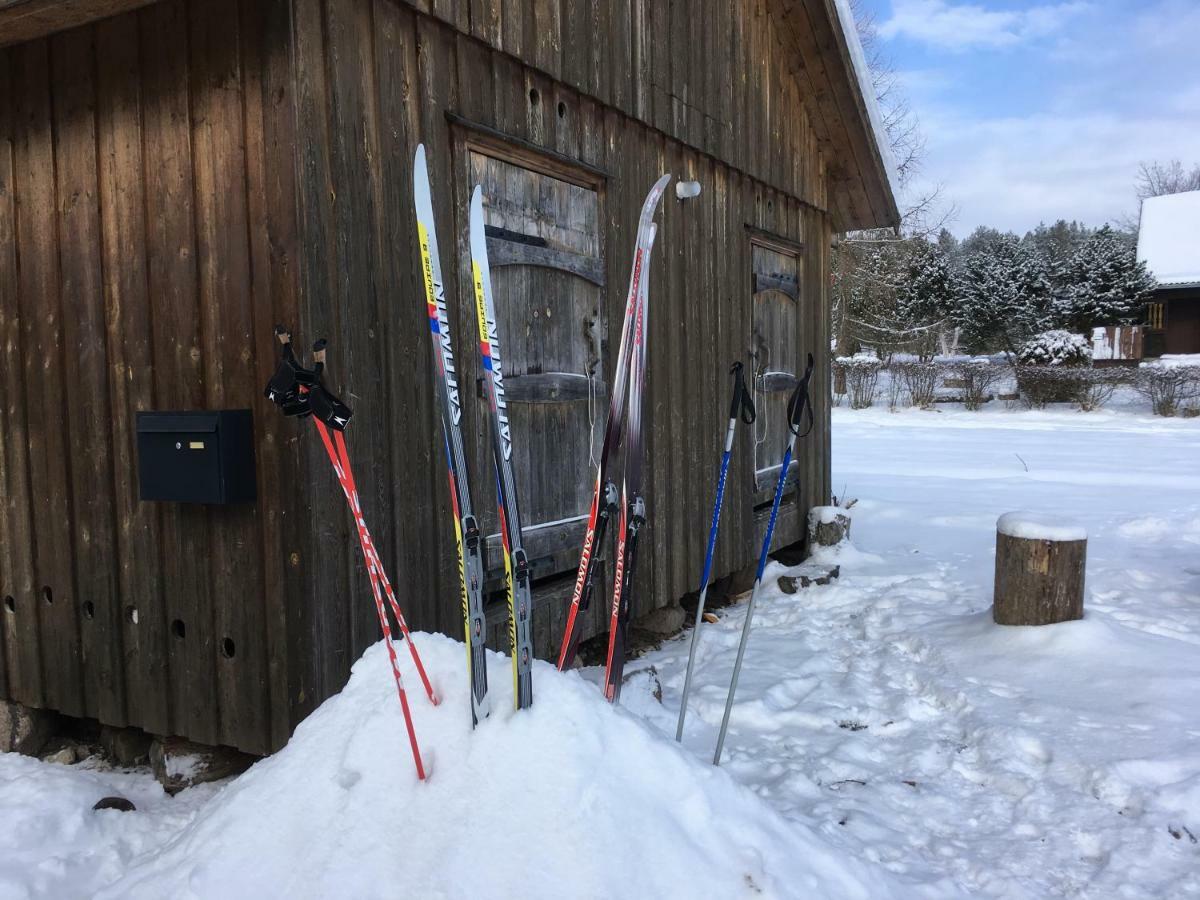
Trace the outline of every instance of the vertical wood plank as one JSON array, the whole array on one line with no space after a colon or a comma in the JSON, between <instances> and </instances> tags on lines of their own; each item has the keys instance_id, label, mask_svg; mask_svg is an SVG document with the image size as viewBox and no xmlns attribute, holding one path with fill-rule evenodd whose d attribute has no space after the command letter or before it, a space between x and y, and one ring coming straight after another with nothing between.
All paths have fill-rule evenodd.
<instances>
[{"instance_id":1,"label":"vertical wood plank","mask_svg":"<svg viewBox=\"0 0 1200 900\"><path fill-rule=\"evenodd\" d=\"M243 18L254 18L255 25L247 29L261 36L257 58L247 42L244 69L248 74L261 67L261 82L256 92L247 82L246 109L248 135L261 128L261 140L248 140L247 150L252 267L254 275L256 383L264 385L273 371L279 351L271 329L272 323L295 323L300 320L298 270L296 169L298 162L290 49L292 21L290 0L269 0L261 4L243 4ZM300 552L307 507L311 504L313 480L305 467L297 425L269 412L259 418L258 467L264 582L264 649L270 713L269 745L273 749L283 746L291 732L288 660L293 623L308 621L295 599L308 595L307 570Z\"/></svg>"},{"instance_id":2,"label":"vertical wood plank","mask_svg":"<svg viewBox=\"0 0 1200 900\"><path fill-rule=\"evenodd\" d=\"M79 28L56 35L52 40L58 212L60 286L63 327L65 395L69 427L74 433L68 465L72 537L77 589L55 600L72 608L62 619L77 632L81 654L84 707L89 715L118 726L126 723L117 570L111 563L116 551L110 435L112 418L109 403L105 305L100 250L99 190L97 156L94 29Z\"/></svg>"},{"instance_id":3,"label":"vertical wood plank","mask_svg":"<svg viewBox=\"0 0 1200 900\"><path fill-rule=\"evenodd\" d=\"M137 16L121 16L96 25L99 173L101 205L102 255L110 377L109 386L113 444L112 469L114 509L117 525L117 543L111 565L115 565L121 605L117 611L129 721L153 733L169 731L169 679L162 631L153 631L160 619L149 615L135 623L128 610L153 608L163 587L158 553L145 552L161 543L156 505L138 502L135 413L154 408L151 306L147 292L146 223L141 123L140 62Z\"/></svg>"},{"instance_id":4,"label":"vertical wood plank","mask_svg":"<svg viewBox=\"0 0 1200 900\"><path fill-rule=\"evenodd\" d=\"M22 316L21 281L18 265L17 193L19 181L16 168L22 123L15 103L13 70L16 54L9 49L0 51L0 362L0 384L4 392L0 402L0 427L4 428L0 448L3 459L3 495L0 499L0 518L4 522L0 552L3 574L0 578L0 619L5 650L6 695L30 706L41 707L44 701L40 651L41 633L34 579L33 521L31 517L30 466L26 417L26 374L23 362L23 344L29 330Z\"/></svg>"},{"instance_id":5,"label":"vertical wood plank","mask_svg":"<svg viewBox=\"0 0 1200 900\"><path fill-rule=\"evenodd\" d=\"M328 89L324 40L324 12L322 0L293 0L296 131L298 137L298 242L301 298L299 332L307 343L319 335L330 338L339 347L341 337L336 331L335 234ZM312 501L298 553L308 574L307 595L297 609L289 635L288 667L293 716L301 719L336 686L329 678L346 665L331 667L330 662L338 648L348 644L343 603L335 602L347 588L347 555L328 552L327 548L351 548L353 539L347 517L331 513L338 501L339 486L311 425L299 433L305 467L311 474Z\"/></svg>"},{"instance_id":6,"label":"vertical wood plank","mask_svg":"<svg viewBox=\"0 0 1200 900\"><path fill-rule=\"evenodd\" d=\"M23 249L19 261L23 363L29 400L26 410L34 533L36 594L26 601L37 608L41 629L45 699L48 706L71 715L85 715L77 614L73 604L75 593L73 552L71 544L67 451L72 446L63 381L64 346L58 265L57 193L54 170L55 145L52 117L50 52L47 40L16 47L13 89L20 135L16 147L18 244Z\"/></svg>"},{"instance_id":7,"label":"vertical wood plank","mask_svg":"<svg viewBox=\"0 0 1200 900\"><path fill-rule=\"evenodd\" d=\"M383 313L387 300L380 296L378 273L382 268L384 251L380 244L379 124L377 116L372 4L356 0L328 0L328 54L331 83L332 160L336 189L335 217L342 343L336 350L344 356L347 376L345 391L356 402L362 425L353 433L351 444L360 496L378 548L389 548L393 542L391 517L384 514L392 498L391 439L386 430L388 407L386 385L387 357L393 334ZM369 592L369 582L357 551L352 558L351 653L345 664L350 665L365 646L379 639L379 626Z\"/></svg>"},{"instance_id":8,"label":"vertical wood plank","mask_svg":"<svg viewBox=\"0 0 1200 900\"><path fill-rule=\"evenodd\" d=\"M432 360L413 224L412 161L420 123L416 25L411 12L387 0L377 0L375 50L380 128L381 201L383 257L381 300L385 307L392 348L389 358L389 434L415 429L414 441L390 441L392 471L405 474L391 487L390 504L392 510L394 579L414 586L399 598L411 627L434 629L440 605L439 554L428 551L446 523L433 519L444 464L427 429L435 427L436 414L430 384ZM429 519L411 513L412 509L428 511Z\"/></svg>"},{"instance_id":9,"label":"vertical wood plank","mask_svg":"<svg viewBox=\"0 0 1200 900\"><path fill-rule=\"evenodd\" d=\"M139 15L142 74L144 164L146 173L148 293L152 299L154 394L159 409L199 409L205 406L205 366L197 265L191 119L187 93L177 89L190 78L187 6L177 0L145 8ZM208 514L204 507L163 503L160 507L163 584L171 587L156 596L153 608L136 610L138 628L163 637L169 659L172 731L210 744L218 742L216 677L211 649L211 580ZM178 43L162 40L163 33L178 36ZM208 635L208 652L201 644Z\"/></svg>"}]
</instances>

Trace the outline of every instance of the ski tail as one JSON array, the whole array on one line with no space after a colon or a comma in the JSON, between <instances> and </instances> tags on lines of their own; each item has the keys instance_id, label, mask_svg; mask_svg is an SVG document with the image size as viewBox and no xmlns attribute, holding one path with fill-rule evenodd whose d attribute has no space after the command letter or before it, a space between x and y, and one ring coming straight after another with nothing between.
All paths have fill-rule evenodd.
<instances>
[{"instance_id":1,"label":"ski tail","mask_svg":"<svg viewBox=\"0 0 1200 900\"><path fill-rule=\"evenodd\" d=\"M499 529L504 556L509 612L509 639L513 670L514 704L518 710L532 705L532 604L529 566L523 544L520 512L512 461L512 439L505 398L502 359L488 260L481 188L476 186L471 197L469 237L481 359L492 427L492 444L497 493Z\"/></svg>"},{"instance_id":2,"label":"ski tail","mask_svg":"<svg viewBox=\"0 0 1200 900\"><path fill-rule=\"evenodd\" d=\"M450 497L458 557L473 727L490 713L485 656L486 622L484 610L481 536L471 503L468 474L461 430L462 400L454 358L442 273L438 251L430 185L424 147L419 144L414 159L414 204L427 310L433 347L433 371L443 429L443 440L447 461Z\"/></svg>"},{"instance_id":3,"label":"ski tail","mask_svg":"<svg viewBox=\"0 0 1200 900\"><path fill-rule=\"evenodd\" d=\"M630 353L632 348L634 323L640 301L644 272L644 259L648 241L653 242L653 218L671 176L665 173L650 189L641 209L621 335L610 395L610 403L599 461L597 465L595 486L576 579L558 659L558 668L562 670L572 666L581 635L582 621L579 614L588 609L596 575L596 553L616 504L616 490L607 473L610 456L619 451L624 423Z\"/></svg>"}]
</instances>

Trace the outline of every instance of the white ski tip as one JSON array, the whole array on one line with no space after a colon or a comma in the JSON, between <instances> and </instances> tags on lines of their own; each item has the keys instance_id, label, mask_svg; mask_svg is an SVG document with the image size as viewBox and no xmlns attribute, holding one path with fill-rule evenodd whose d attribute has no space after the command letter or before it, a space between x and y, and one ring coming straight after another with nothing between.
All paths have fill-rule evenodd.
<instances>
[{"instance_id":1,"label":"white ski tip","mask_svg":"<svg viewBox=\"0 0 1200 900\"><path fill-rule=\"evenodd\" d=\"M417 146L414 157L414 171L420 171L426 169L426 155L423 143Z\"/></svg>"},{"instance_id":2,"label":"white ski tip","mask_svg":"<svg viewBox=\"0 0 1200 900\"><path fill-rule=\"evenodd\" d=\"M702 189L701 184L697 181L680 181L676 183L675 190L677 198L681 200L691 199L699 195Z\"/></svg>"}]
</instances>

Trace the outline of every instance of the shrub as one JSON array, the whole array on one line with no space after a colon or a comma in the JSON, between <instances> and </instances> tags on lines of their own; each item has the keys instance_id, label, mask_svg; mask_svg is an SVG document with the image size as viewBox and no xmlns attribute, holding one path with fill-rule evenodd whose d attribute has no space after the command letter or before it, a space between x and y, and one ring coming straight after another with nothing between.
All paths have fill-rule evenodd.
<instances>
[{"instance_id":1,"label":"shrub","mask_svg":"<svg viewBox=\"0 0 1200 900\"><path fill-rule=\"evenodd\" d=\"M873 405L882 364L878 358L871 356L861 356L839 358L838 362L842 365L845 376L847 391L852 409L864 409Z\"/></svg>"},{"instance_id":2,"label":"shrub","mask_svg":"<svg viewBox=\"0 0 1200 900\"><path fill-rule=\"evenodd\" d=\"M1189 400L1200 397L1200 366L1186 365L1165 365L1161 363L1153 363L1140 366L1133 387L1151 403L1154 414L1168 417L1177 415L1182 405Z\"/></svg>"},{"instance_id":3,"label":"shrub","mask_svg":"<svg viewBox=\"0 0 1200 900\"><path fill-rule=\"evenodd\" d=\"M1060 402L1081 403L1081 391L1083 387L1086 370L1081 368L1042 366L1018 366L1016 372L1017 384L1023 401L1029 409L1042 409L1049 403Z\"/></svg>"},{"instance_id":4,"label":"shrub","mask_svg":"<svg viewBox=\"0 0 1200 900\"><path fill-rule=\"evenodd\" d=\"M1077 398L1081 411L1088 412L1101 408L1109 402L1119 386L1129 381L1128 370L1119 366L1111 366L1102 368L1077 370L1079 376Z\"/></svg>"},{"instance_id":5,"label":"shrub","mask_svg":"<svg viewBox=\"0 0 1200 900\"><path fill-rule=\"evenodd\" d=\"M831 380L833 400L832 401L833 406L840 407L846 396L847 387L846 376L846 370L840 358L835 358L832 363L832 376Z\"/></svg>"},{"instance_id":6,"label":"shrub","mask_svg":"<svg viewBox=\"0 0 1200 900\"><path fill-rule=\"evenodd\" d=\"M888 366L888 374L887 387L888 399L888 409L894 412L900 404L901 398L907 394L904 384L894 366Z\"/></svg>"},{"instance_id":7,"label":"shrub","mask_svg":"<svg viewBox=\"0 0 1200 900\"><path fill-rule=\"evenodd\" d=\"M924 361L909 361L895 364L892 368L892 378L902 382L912 405L925 409L933 407L936 389L943 370L937 363Z\"/></svg>"},{"instance_id":8,"label":"shrub","mask_svg":"<svg viewBox=\"0 0 1200 900\"><path fill-rule=\"evenodd\" d=\"M962 385L962 396L964 407L969 410L978 410L991 399L990 389L1004 374L1005 367L995 365L985 358L950 364L947 369Z\"/></svg>"},{"instance_id":9,"label":"shrub","mask_svg":"<svg viewBox=\"0 0 1200 900\"><path fill-rule=\"evenodd\" d=\"M1092 355L1090 342L1081 335L1062 330L1052 330L1041 333L1022 346L1017 356L1017 363L1022 366L1049 367L1081 367L1091 365Z\"/></svg>"}]
</instances>

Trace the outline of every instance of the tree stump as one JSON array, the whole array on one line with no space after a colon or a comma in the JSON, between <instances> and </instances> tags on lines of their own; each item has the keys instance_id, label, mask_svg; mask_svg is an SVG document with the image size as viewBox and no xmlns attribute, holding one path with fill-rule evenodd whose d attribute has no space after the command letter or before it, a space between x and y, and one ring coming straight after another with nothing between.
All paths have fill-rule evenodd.
<instances>
[{"instance_id":1,"label":"tree stump","mask_svg":"<svg viewBox=\"0 0 1200 900\"><path fill-rule=\"evenodd\" d=\"M817 547L834 547L850 537L851 518L848 510L837 506L817 506L810 509L808 515L808 535L810 552Z\"/></svg>"},{"instance_id":2,"label":"tree stump","mask_svg":"<svg viewBox=\"0 0 1200 900\"><path fill-rule=\"evenodd\" d=\"M993 618L998 625L1045 625L1082 618L1087 538L1085 529L1078 524L1034 513L1016 512L1002 515L997 522L997 534Z\"/></svg>"}]
</instances>

